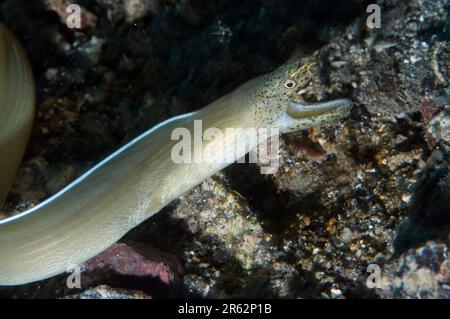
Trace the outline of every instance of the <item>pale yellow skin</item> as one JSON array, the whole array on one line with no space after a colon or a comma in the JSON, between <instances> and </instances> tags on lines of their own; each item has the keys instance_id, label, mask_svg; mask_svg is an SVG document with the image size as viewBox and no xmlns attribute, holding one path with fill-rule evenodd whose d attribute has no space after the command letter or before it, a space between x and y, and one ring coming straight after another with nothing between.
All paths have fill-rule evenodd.
<instances>
[{"instance_id":1,"label":"pale yellow skin","mask_svg":"<svg viewBox=\"0 0 450 319\"><path fill-rule=\"evenodd\" d=\"M245 83L234 91L196 112L169 119L143 134L114 153L52 197L30 210L0 222L0 285L17 285L44 279L67 271L69 266L82 263L99 253L118 240L130 230L159 211L169 203L227 165L219 163L209 163L175 164L171 158L171 149L178 141L171 141L172 130L182 127L192 131L194 119L202 119L203 128L214 127L219 128L278 127L282 133L305 128L343 118L348 112L351 102L343 101L314 113L310 109L303 113L302 105L290 104L291 100L312 75L304 66L310 60L293 60L271 73ZM4 28L0 28L0 89L7 83L9 91L0 90L0 153L2 157L0 164L0 176L6 176L7 183L0 184L0 199L5 197L17 168L28 138L34 105L31 71L24 55L16 52L14 59L5 61L5 53L10 46L19 46ZM220 144L216 140L203 144L204 157L212 156L224 149L224 144L235 142L223 139ZM288 78L296 82L293 88L286 87L285 83ZM250 150L256 146L256 141L250 141ZM286 114L288 109L295 114L295 118ZM17 71L4 72L10 68Z\"/></svg>"},{"instance_id":2,"label":"pale yellow skin","mask_svg":"<svg viewBox=\"0 0 450 319\"><path fill-rule=\"evenodd\" d=\"M34 114L35 94L33 76L22 48L9 32L0 23L0 168L0 208L4 201L13 181L26 147L31 130Z\"/></svg>"}]
</instances>

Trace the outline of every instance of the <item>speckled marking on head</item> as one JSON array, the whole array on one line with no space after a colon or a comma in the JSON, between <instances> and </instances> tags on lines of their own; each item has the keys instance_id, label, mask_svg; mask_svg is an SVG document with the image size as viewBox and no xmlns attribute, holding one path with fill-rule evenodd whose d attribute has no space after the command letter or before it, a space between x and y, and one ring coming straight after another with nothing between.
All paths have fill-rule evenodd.
<instances>
[{"instance_id":1,"label":"speckled marking on head","mask_svg":"<svg viewBox=\"0 0 450 319\"><path fill-rule=\"evenodd\" d=\"M287 114L287 110L290 103L300 96L300 91L308 85L318 73L316 60L317 54L302 59L296 58L292 59L271 73L256 79L251 83L251 87L247 88L249 103L252 107L250 111L255 125L258 127L278 127L281 133L284 133L319 125L342 118L348 113L349 105L343 105L334 109L322 111L312 111L310 116L306 116L306 111L301 118L292 117Z\"/></svg>"},{"instance_id":2,"label":"speckled marking on head","mask_svg":"<svg viewBox=\"0 0 450 319\"><path fill-rule=\"evenodd\" d=\"M248 97L255 102L251 104L255 106L254 113L255 122L260 126L269 126L277 120L285 111L288 104L298 92L308 84L316 73L317 64L316 64L313 56L301 59L295 58L290 60L274 71L268 74L254 80L254 87Z\"/></svg>"}]
</instances>

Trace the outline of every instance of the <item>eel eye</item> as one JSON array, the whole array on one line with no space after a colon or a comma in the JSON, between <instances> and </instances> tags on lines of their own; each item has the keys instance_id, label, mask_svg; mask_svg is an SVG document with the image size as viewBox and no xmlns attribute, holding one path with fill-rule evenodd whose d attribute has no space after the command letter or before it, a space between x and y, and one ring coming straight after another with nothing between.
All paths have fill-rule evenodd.
<instances>
[{"instance_id":1,"label":"eel eye","mask_svg":"<svg viewBox=\"0 0 450 319\"><path fill-rule=\"evenodd\" d=\"M289 79L284 83L284 87L288 89L292 89L296 87L296 82L294 80L290 79Z\"/></svg>"}]
</instances>

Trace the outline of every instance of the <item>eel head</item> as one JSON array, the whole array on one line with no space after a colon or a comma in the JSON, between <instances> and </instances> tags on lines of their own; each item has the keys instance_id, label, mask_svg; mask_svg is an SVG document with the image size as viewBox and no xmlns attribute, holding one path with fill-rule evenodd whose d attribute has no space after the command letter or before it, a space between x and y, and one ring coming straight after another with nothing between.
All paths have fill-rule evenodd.
<instances>
[{"instance_id":1,"label":"eel head","mask_svg":"<svg viewBox=\"0 0 450 319\"><path fill-rule=\"evenodd\" d=\"M277 127L280 131L280 133L284 133L320 125L326 123L339 120L347 116L352 106L352 101L348 99L342 99L320 102L311 102L306 96L310 95L311 91L314 87L319 77L318 56L318 51L315 54L301 59L297 57L291 59L274 71L255 80L253 89L251 99L256 100L253 104L255 108L252 112L257 126L262 127Z\"/></svg>"}]
</instances>

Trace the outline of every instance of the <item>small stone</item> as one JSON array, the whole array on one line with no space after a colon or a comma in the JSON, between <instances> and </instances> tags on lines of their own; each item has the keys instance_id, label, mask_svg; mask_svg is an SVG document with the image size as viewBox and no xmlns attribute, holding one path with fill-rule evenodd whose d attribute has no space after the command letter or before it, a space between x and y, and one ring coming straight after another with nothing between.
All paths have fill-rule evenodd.
<instances>
[{"instance_id":1,"label":"small stone","mask_svg":"<svg viewBox=\"0 0 450 319\"><path fill-rule=\"evenodd\" d=\"M342 291L338 288L333 287L333 289L332 287L330 291L331 293L331 297L334 298L338 298L342 296Z\"/></svg>"},{"instance_id":2,"label":"small stone","mask_svg":"<svg viewBox=\"0 0 450 319\"><path fill-rule=\"evenodd\" d=\"M128 23L132 23L146 16L150 9L149 2L150 1L142 0L124 0L124 7L126 15L126 20Z\"/></svg>"},{"instance_id":3,"label":"small stone","mask_svg":"<svg viewBox=\"0 0 450 319\"><path fill-rule=\"evenodd\" d=\"M351 241L352 239L352 231L348 228L344 228L341 234L340 238L343 243L347 243Z\"/></svg>"},{"instance_id":4,"label":"small stone","mask_svg":"<svg viewBox=\"0 0 450 319\"><path fill-rule=\"evenodd\" d=\"M54 68L50 68L46 71L45 76L48 81L55 81L57 78L58 73L58 69Z\"/></svg>"}]
</instances>

